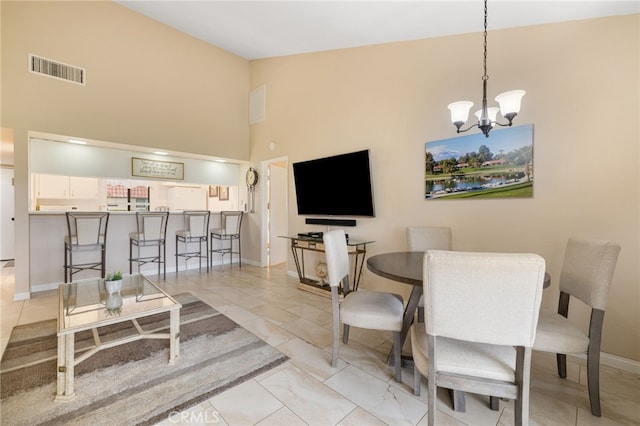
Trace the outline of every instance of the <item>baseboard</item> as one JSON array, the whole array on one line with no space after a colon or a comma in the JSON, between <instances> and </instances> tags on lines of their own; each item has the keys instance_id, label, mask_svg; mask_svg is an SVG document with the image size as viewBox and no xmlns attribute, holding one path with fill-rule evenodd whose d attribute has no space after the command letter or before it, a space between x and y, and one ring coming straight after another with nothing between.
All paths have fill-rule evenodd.
<instances>
[{"instance_id":1,"label":"baseboard","mask_svg":"<svg viewBox=\"0 0 640 426\"><path fill-rule=\"evenodd\" d=\"M609 367L634 374L640 375L640 362L630 359L603 352L601 352L600 357L600 364ZM569 355L568 358L580 359L581 363L586 364L586 355Z\"/></svg>"},{"instance_id":2,"label":"baseboard","mask_svg":"<svg viewBox=\"0 0 640 426\"><path fill-rule=\"evenodd\" d=\"M30 293L26 292L22 292L24 293L15 293L13 299L13 301L19 301L26 300L30 299Z\"/></svg>"}]
</instances>

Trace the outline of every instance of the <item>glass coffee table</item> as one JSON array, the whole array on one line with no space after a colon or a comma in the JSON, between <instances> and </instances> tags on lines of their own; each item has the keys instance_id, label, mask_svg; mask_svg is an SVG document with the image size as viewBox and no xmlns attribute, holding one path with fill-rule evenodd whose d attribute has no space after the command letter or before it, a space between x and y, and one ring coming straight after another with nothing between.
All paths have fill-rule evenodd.
<instances>
[{"instance_id":1,"label":"glass coffee table","mask_svg":"<svg viewBox=\"0 0 640 426\"><path fill-rule=\"evenodd\" d=\"M147 278L139 274L124 276L120 292L111 294L107 291L104 279L90 279L59 285L59 308L57 326L58 345L57 382L56 401L67 401L74 398L74 367L101 350L142 339L166 339L170 340L169 364L173 364L179 356L179 316L181 305ZM106 342L101 341L98 328L128 321L132 321L137 333ZM138 324L138 319L169 311L169 328L156 331L146 331ZM79 356L75 357L75 336L77 332L92 330L94 345Z\"/></svg>"}]
</instances>

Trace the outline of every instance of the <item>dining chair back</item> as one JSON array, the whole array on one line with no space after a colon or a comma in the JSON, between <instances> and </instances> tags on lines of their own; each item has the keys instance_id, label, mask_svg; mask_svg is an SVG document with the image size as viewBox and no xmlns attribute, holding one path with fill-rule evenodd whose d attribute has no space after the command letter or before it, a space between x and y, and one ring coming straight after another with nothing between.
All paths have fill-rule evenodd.
<instances>
[{"instance_id":1,"label":"dining chair back","mask_svg":"<svg viewBox=\"0 0 640 426\"><path fill-rule=\"evenodd\" d=\"M73 281L73 275L83 270L99 270L103 279L105 276L106 252L106 242L109 214L109 212L66 212L67 228L67 234L64 238L64 247L65 251L64 264L64 282ZM74 253L96 251L100 253L100 260L89 261L85 259L80 262L74 260Z\"/></svg>"},{"instance_id":2,"label":"dining chair back","mask_svg":"<svg viewBox=\"0 0 640 426\"><path fill-rule=\"evenodd\" d=\"M567 243L559 281L560 294L557 313L543 309L540 316L534 350L556 353L558 374L563 378L567 377L566 354L587 354L587 374L588 390L592 415L601 417L601 408L599 390L599 376L600 350L604 317L609 289L611 285L621 247L617 244L612 242L588 239L570 238ZM569 303L571 295L591 308L589 327L587 333L567 319L569 311Z\"/></svg>"},{"instance_id":3,"label":"dining chair back","mask_svg":"<svg viewBox=\"0 0 640 426\"><path fill-rule=\"evenodd\" d=\"M441 250L452 250L452 235L451 228L447 227L424 226L420 227L412 226L406 228L406 237L408 249L412 251ZM424 300L422 296L418 303L418 322L424 322Z\"/></svg>"},{"instance_id":4,"label":"dining chair back","mask_svg":"<svg viewBox=\"0 0 640 426\"><path fill-rule=\"evenodd\" d=\"M393 350L396 382L401 382L401 331L403 319L403 301L401 296L391 293L361 290L351 291L349 287L349 258L345 232L341 230L334 230L324 233L323 238L329 283L331 287L333 320L333 339L332 366L336 368L339 355L339 345L340 323L343 323L343 343L348 343L349 326L376 330L391 331L393 336ZM340 302L340 293L342 293L343 298Z\"/></svg>"},{"instance_id":5,"label":"dining chair back","mask_svg":"<svg viewBox=\"0 0 640 426\"><path fill-rule=\"evenodd\" d=\"M516 400L515 411L515 425L527 424L530 376L531 348L535 339L536 327L542 295L545 264L544 258L534 254L514 253L488 253L428 250L423 263L425 311L425 324L415 323L412 327L412 346L414 361L417 370L428 377L428 425L435 425L437 388L440 387Z\"/></svg>"}]
</instances>

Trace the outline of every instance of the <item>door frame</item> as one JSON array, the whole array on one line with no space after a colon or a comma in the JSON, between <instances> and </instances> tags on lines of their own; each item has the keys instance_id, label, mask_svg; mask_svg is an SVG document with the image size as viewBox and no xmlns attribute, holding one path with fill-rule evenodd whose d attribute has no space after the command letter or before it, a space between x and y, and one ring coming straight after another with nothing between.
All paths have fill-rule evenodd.
<instances>
[{"instance_id":1,"label":"door frame","mask_svg":"<svg viewBox=\"0 0 640 426\"><path fill-rule=\"evenodd\" d=\"M260 262L261 266L269 266L268 248L270 243L270 239L279 237L277 236L270 236L269 227L269 201L271 197L270 191L271 191L269 172L269 168L272 164L285 162L285 176L286 184L284 189L285 193L285 200L287 200L284 210L286 216L286 223L289 224L288 201L289 175L289 163L288 156L283 156L262 161L261 166L261 173L263 177L261 188L261 203L261 237Z\"/></svg>"}]
</instances>

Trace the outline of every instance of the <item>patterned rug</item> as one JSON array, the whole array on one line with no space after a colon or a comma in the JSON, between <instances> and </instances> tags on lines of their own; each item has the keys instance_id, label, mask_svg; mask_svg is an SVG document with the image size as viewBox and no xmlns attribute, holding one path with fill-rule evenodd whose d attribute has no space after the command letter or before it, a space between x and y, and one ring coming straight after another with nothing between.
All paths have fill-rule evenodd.
<instances>
[{"instance_id":1,"label":"patterned rug","mask_svg":"<svg viewBox=\"0 0 640 426\"><path fill-rule=\"evenodd\" d=\"M57 341L56 332L56 319L14 327L0 366L1 408L2 425L62 424L67 425L125 425L152 424L169 419L171 413L187 409L227 389L285 362L289 358L211 307L190 294L182 294L174 297L181 303L180 356L175 365L168 365L168 340L146 339L103 350L77 365L75 375L75 399L69 402L55 402ZM132 325L125 323L101 328L100 337L103 342L131 333ZM168 329L168 313L152 316L140 324L142 328ZM76 335L76 355L90 349L93 342L91 331Z\"/></svg>"}]
</instances>

